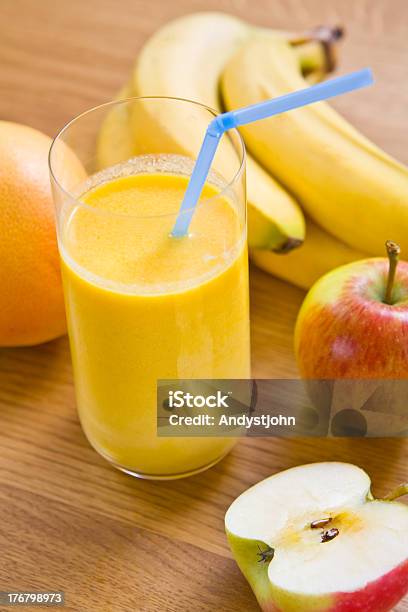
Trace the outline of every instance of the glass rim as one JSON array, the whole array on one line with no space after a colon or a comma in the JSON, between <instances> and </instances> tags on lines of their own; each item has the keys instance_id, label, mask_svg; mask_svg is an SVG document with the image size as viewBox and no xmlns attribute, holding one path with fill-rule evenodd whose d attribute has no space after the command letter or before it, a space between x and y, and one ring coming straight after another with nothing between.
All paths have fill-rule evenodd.
<instances>
[{"instance_id":1,"label":"glass rim","mask_svg":"<svg viewBox=\"0 0 408 612\"><path fill-rule=\"evenodd\" d=\"M215 117L221 114L216 110L199 102L185 98L172 96L130 96L132 97L123 98L106 102L90 108L75 116L60 129L52 140L48 155L48 165L51 178L64 195L75 203L79 207L91 210L93 213L132 219L149 219L169 217L175 217L181 212L179 208L173 212L160 214L144 215L121 213L95 207L84 202L77 196L63 187L57 177L53 168L52 157L55 146L62 138L65 132L78 121L88 115L96 111L106 108L130 102L160 100L173 101L187 103L202 108L206 110ZM226 194L231 187L238 182L244 170L246 163L246 150L244 141L241 134L237 128L232 128L228 130L233 132L238 136L241 152L237 151L239 156L238 163L238 169L233 175L232 179L227 182L218 193L210 197L205 198L201 198L197 205L184 211L183 214L187 214L199 206L210 204ZM191 158L195 164L196 158Z\"/></svg>"}]
</instances>

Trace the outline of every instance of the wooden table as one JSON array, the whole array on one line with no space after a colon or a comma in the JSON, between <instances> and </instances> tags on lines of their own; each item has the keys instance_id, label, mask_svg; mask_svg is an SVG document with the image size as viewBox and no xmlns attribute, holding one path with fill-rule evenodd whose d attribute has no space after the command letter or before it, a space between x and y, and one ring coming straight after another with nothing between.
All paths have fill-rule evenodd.
<instances>
[{"instance_id":1,"label":"wooden table","mask_svg":"<svg viewBox=\"0 0 408 612\"><path fill-rule=\"evenodd\" d=\"M184 480L167 483L137 481L114 470L90 448L80 429L76 415L68 347L65 337L38 348L0 350L0 589L65 589L68 610L108 612L166 610L170 611L247 612L257 609L256 602L230 555L223 532L223 514L232 500L251 484L272 473L300 463L323 460L344 460L358 463L372 475L376 495L407 479L406 440L302 440L246 439L224 461L206 473ZM379 82L370 97L370 107L356 104L358 95L342 98L335 103L352 121L391 153L408 162L407 129L408 89L405 82L408 51L408 9L404 0L383 1L267 0L174 0L0 0L0 117L29 124L52 135L70 118L88 107L109 99L124 81L146 36L169 18L194 10L220 9L251 17L254 22L289 29L301 29L323 23L344 23L349 31L340 62L343 70L371 64ZM257 377L296 377L292 347L292 330L303 293L254 269L251 274L253 374ZM398 611L408 610L408 603L401 603Z\"/></svg>"}]
</instances>

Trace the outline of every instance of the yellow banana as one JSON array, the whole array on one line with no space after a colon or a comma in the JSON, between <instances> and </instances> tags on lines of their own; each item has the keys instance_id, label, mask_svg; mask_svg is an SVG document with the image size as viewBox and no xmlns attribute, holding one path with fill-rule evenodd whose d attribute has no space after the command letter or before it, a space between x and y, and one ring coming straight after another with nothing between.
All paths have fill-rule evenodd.
<instances>
[{"instance_id":1,"label":"yellow banana","mask_svg":"<svg viewBox=\"0 0 408 612\"><path fill-rule=\"evenodd\" d=\"M154 34L141 51L130 83L122 95L148 96L152 95L181 97L196 100L216 109L219 105L219 79L225 64L243 42L261 31L231 16L220 13L197 13L172 21ZM139 104L134 107L133 123L137 137L133 135L130 126L132 119L125 108L114 108L106 119L100 133L98 154L100 165L108 165L142 152L143 146L151 151L170 152L191 155L196 152L209 119L204 115L202 124L186 125L182 120L179 107L175 105L173 109L168 106L165 115L158 104L156 113ZM293 198L250 157L247 162L249 242L251 246L282 251L289 250L302 242L304 235L304 221L302 212ZM326 68L326 59L324 49L320 44L308 43L295 47L294 54L300 64L304 64L309 75L320 75ZM231 169L225 162L233 157L226 151L225 155L217 154L218 168L222 173L231 175ZM224 139L222 146L226 149L232 144ZM119 139L113 135L123 132ZM280 36L291 36L280 32Z\"/></svg>"},{"instance_id":2,"label":"yellow banana","mask_svg":"<svg viewBox=\"0 0 408 612\"><path fill-rule=\"evenodd\" d=\"M285 255L269 252L265 250L255 249L250 250L251 260L261 269L293 284L304 289L308 289L324 274L337 267L355 260L365 259L367 255L352 248L329 234L306 217L306 240L299 248Z\"/></svg>"},{"instance_id":3,"label":"yellow banana","mask_svg":"<svg viewBox=\"0 0 408 612\"><path fill-rule=\"evenodd\" d=\"M175 96L197 101L219 111L219 79L226 62L253 32L246 23L234 17L220 13L196 13L170 22L155 33L143 48L136 63L133 75L133 90L136 95ZM249 216L249 244L267 249L286 250L301 243L304 237L304 224L303 213L293 198L252 159L247 161L247 188ZM208 114L203 114L200 124L196 121L187 125L178 105L174 105L164 116L158 106L156 112L148 112L141 120L139 107L135 126L140 132L140 124L144 126L143 136L145 142L150 138L154 138L156 143L149 142L150 149L155 143L158 148L194 157L199 149L208 121ZM215 161L215 167L225 179L235 174L231 164L235 162L236 155L231 151L232 143L224 138Z\"/></svg>"},{"instance_id":4,"label":"yellow banana","mask_svg":"<svg viewBox=\"0 0 408 612\"><path fill-rule=\"evenodd\" d=\"M276 177L297 197L308 214L325 229L354 248L373 255L382 255L385 239L392 238L400 243L403 251L408 252L408 170L369 141L324 102L246 126L242 130L248 148L258 161ZM286 40L257 36L245 42L226 66L222 80L222 93L227 108L236 108L303 88L306 84L292 51ZM368 91L362 103L369 104Z\"/></svg>"},{"instance_id":5,"label":"yellow banana","mask_svg":"<svg viewBox=\"0 0 408 612\"><path fill-rule=\"evenodd\" d=\"M127 104L120 104L112 107L106 116L99 130L97 148L97 163L99 168L103 168L114 165L120 162L128 159L136 155L136 151L132 132L130 128L129 107ZM117 100L121 100L132 96L132 91L129 83L122 87L115 98Z\"/></svg>"}]
</instances>

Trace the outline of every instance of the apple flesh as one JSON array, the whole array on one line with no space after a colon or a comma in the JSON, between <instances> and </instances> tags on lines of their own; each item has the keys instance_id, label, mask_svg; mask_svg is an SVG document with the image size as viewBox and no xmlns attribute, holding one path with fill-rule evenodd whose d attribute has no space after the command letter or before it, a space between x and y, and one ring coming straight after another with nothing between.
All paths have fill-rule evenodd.
<instances>
[{"instance_id":1,"label":"apple flesh","mask_svg":"<svg viewBox=\"0 0 408 612\"><path fill-rule=\"evenodd\" d=\"M393 285L390 303L384 302L389 274L389 262L384 258L372 258L343 266L323 276L310 290L299 312L295 330L295 350L298 364L302 377L316 379L359 378L387 379L408 378L408 262L400 261Z\"/></svg>"},{"instance_id":2,"label":"apple flesh","mask_svg":"<svg viewBox=\"0 0 408 612\"><path fill-rule=\"evenodd\" d=\"M354 465L335 462L327 462L304 465L284 471L264 480L241 494L228 509L225 519L227 537L234 556L242 572L251 586L262 610L266 612L388 612L408 591L408 506L395 501L375 500L370 493L370 479L364 471Z\"/></svg>"}]
</instances>

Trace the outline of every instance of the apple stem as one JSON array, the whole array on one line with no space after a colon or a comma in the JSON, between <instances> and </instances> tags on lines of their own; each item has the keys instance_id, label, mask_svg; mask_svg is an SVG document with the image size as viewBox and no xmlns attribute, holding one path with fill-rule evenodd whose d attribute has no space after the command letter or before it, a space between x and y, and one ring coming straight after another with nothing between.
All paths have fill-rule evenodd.
<instances>
[{"instance_id":1,"label":"apple stem","mask_svg":"<svg viewBox=\"0 0 408 612\"><path fill-rule=\"evenodd\" d=\"M386 244L386 248L389 261L389 266L387 284L384 300L384 303L391 305L393 304L392 297L394 283L396 271L399 259L400 250L400 246L395 242L387 239Z\"/></svg>"},{"instance_id":2,"label":"apple stem","mask_svg":"<svg viewBox=\"0 0 408 612\"><path fill-rule=\"evenodd\" d=\"M385 497L382 499L385 501L392 501L401 497L405 495L408 495L408 483L405 483L400 485L394 490Z\"/></svg>"}]
</instances>

